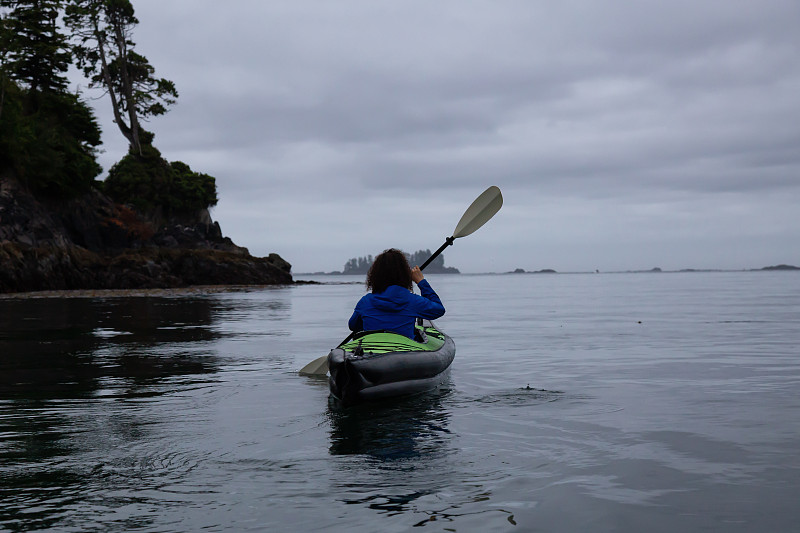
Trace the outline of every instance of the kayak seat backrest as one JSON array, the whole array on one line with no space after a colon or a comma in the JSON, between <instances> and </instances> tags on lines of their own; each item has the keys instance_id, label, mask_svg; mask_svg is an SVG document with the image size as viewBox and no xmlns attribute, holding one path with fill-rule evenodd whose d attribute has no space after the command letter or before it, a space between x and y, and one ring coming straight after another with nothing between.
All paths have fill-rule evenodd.
<instances>
[{"instance_id":1,"label":"kayak seat backrest","mask_svg":"<svg viewBox=\"0 0 800 533\"><path fill-rule=\"evenodd\" d=\"M426 327L427 343L418 342L398 333L389 331L366 331L357 333L352 340L340 346L344 351L353 352L359 347L366 353L410 352L415 351L434 351L440 348L444 343L444 336L434 329Z\"/></svg>"}]
</instances>

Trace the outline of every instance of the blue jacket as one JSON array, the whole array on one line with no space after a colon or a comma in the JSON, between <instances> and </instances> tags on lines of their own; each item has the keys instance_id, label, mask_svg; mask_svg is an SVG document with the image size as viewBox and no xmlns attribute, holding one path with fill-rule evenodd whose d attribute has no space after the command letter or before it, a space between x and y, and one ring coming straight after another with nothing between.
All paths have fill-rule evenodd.
<instances>
[{"instance_id":1,"label":"blue jacket","mask_svg":"<svg viewBox=\"0 0 800 533\"><path fill-rule=\"evenodd\" d=\"M416 318L434 319L445 315L445 309L441 301L429 284L427 280L423 279L418 284L422 296L412 293L408 289L395 285L390 286L382 293L369 293L363 296L357 304L348 324L351 331L374 330L390 330L414 339L414 326Z\"/></svg>"}]
</instances>

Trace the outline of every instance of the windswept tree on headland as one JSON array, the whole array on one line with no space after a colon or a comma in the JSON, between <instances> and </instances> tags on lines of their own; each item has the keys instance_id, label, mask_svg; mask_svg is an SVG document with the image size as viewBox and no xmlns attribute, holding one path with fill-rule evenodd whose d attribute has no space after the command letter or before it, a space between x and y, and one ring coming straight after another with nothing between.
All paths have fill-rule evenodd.
<instances>
[{"instance_id":1,"label":"windswept tree on headland","mask_svg":"<svg viewBox=\"0 0 800 533\"><path fill-rule=\"evenodd\" d=\"M90 81L90 86L104 89L110 99L116 125L129 143L129 153L111 168L105 183L105 191L118 201L134 205L157 217L193 214L217 204L215 177L195 172L182 162L167 162L153 145L153 135L141 126L151 117L163 115L179 96L173 81L155 76L155 70L146 57L136 52L132 34L138 23L131 0L68 0L65 21L77 42L72 50L76 63Z\"/></svg>"},{"instance_id":2,"label":"windswept tree on headland","mask_svg":"<svg viewBox=\"0 0 800 533\"><path fill-rule=\"evenodd\" d=\"M129 143L132 153L143 154L143 144L151 144L151 136L143 134L141 122L152 116L157 116L166 113L168 106L175 103L178 93L173 82L164 78L156 78L155 71L146 57L135 52L132 31L139 21L135 16L133 6L129 0L70 0L66 10L65 22L79 43L72 49L78 66L90 81L92 87L103 87L110 98L116 124Z\"/></svg>"}]
</instances>

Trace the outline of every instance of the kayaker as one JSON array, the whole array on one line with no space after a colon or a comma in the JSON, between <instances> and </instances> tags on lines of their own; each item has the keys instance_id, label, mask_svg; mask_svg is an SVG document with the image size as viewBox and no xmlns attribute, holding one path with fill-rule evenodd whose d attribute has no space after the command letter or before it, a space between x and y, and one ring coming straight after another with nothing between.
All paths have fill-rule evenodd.
<instances>
[{"instance_id":1,"label":"kayaker","mask_svg":"<svg viewBox=\"0 0 800 533\"><path fill-rule=\"evenodd\" d=\"M445 315L445 309L440 299L423 275L418 266L411 268L404 253L392 247L377 256L367 274L366 286L373 291L365 295L358 302L348 324L351 331L374 330L386 330L393 331L414 339L416 318L435 319ZM417 284L421 292L421 296L414 293L412 282Z\"/></svg>"}]
</instances>

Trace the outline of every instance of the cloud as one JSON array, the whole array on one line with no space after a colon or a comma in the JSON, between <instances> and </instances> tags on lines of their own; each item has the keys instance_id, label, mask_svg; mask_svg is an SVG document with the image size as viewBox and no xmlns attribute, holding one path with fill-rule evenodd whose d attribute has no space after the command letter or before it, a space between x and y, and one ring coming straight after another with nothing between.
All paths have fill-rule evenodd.
<instances>
[{"instance_id":1,"label":"cloud","mask_svg":"<svg viewBox=\"0 0 800 533\"><path fill-rule=\"evenodd\" d=\"M448 262L467 271L532 267L530 250L546 248L549 267L569 269L632 268L634 260L688 267L700 264L736 268L800 261L795 210L800 198L800 127L800 32L795 31L800 9L795 1L619 2L615 1L406 2L397 5L353 0L337 3L175 0L166 3L138 2L134 39L160 75L175 81L182 96L172 111L149 124L164 155L218 177L221 201L214 214L226 234L257 253L279 252L300 270L337 270L349 257L373 253L391 245L433 249L471 201L490 183L502 187L507 205L492 223L448 254ZM125 152L102 101L95 102L106 131L106 167ZM736 243L737 254L729 254L719 243ZM586 249L594 249L592 261L582 256Z\"/></svg>"}]
</instances>

